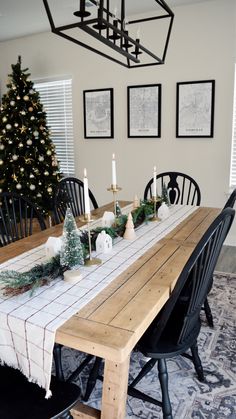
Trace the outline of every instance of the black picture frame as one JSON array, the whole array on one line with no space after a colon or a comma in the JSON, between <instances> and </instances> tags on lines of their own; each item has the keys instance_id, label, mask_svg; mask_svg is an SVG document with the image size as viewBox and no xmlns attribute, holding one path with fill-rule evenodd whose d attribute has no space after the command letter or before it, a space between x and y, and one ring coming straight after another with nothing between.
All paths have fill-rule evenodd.
<instances>
[{"instance_id":1,"label":"black picture frame","mask_svg":"<svg viewBox=\"0 0 236 419\"><path fill-rule=\"evenodd\" d=\"M136 85L127 87L127 96L128 128L128 138L161 138L161 106L162 88L161 84L147 84L145 85Z\"/></svg>"},{"instance_id":2,"label":"black picture frame","mask_svg":"<svg viewBox=\"0 0 236 419\"><path fill-rule=\"evenodd\" d=\"M106 88L102 89L84 90L83 93L84 124L84 137L87 139L99 139L107 138L109 139L114 138L114 111L113 88Z\"/></svg>"},{"instance_id":3,"label":"black picture frame","mask_svg":"<svg viewBox=\"0 0 236 419\"><path fill-rule=\"evenodd\" d=\"M202 80L196 81L178 82L176 88L176 138L213 138L214 134L214 118L215 96L215 80Z\"/></svg>"}]
</instances>

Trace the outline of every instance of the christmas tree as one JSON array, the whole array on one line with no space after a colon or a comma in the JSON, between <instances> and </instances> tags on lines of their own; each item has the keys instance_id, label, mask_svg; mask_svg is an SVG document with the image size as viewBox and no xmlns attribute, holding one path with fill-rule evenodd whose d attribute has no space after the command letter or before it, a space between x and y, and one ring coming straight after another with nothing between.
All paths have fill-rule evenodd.
<instances>
[{"instance_id":1,"label":"christmas tree","mask_svg":"<svg viewBox=\"0 0 236 419\"><path fill-rule=\"evenodd\" d=\"M12 66L12 74L9 75L9 80L7 86L8 90L2 99L2 104L0 108L0 192L16 192L27 197L39 207L45 215L52 209L53 198L53 193L57 184L60 179L59 167L55 151L55 147L50 138L50 132L46 122L46 115L40 102L39 93L35 91L33 82L29 80L29 76L28 69L21 69L21 57L18 57L18 63Z\"/></svg>"},{"instance_id":2,"label":"christmas tree","mask_svg":"<svg viewBox=\"0 0 236 419\"><path fill-rule=\"evenodd\" d=\"M84 263L83 248L81 243L79 231L78 231L74 217L70 208L68 208L66 212L63 228L63 232L62 243L63 241L60 257L60 262L61 266L66 267L70 269L77 265L83 265Z\"/></svg>"}]
</instances>

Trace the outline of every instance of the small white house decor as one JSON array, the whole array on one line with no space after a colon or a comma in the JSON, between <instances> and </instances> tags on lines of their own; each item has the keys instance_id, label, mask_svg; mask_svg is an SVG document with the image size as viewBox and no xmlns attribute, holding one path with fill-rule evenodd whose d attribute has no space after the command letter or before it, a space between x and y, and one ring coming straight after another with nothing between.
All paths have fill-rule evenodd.
<instances>
[{"instance_id":1,"label":"small white house decor","mask_svg":"<svg viewBox=\"0 0 236 419\"><path fill-rule=\"evenodd\" d=\"M102 218L102 227L111 227L115 220L115 216L113 212L105 211Z\"/></svg>"},{"instance_id":2,"label":"small white house decor","mask_svg":"<svg viewBox=\"0 0 236 419\"><path fill-rule=\"evenodd\" d=\"M57 255L61 250L62 245L62 241L60 238L54 237L49 237L46 243L45 244L45 250L46 256L47 258L51 258Z\"/></svg>"},{"instance_id":3,"label":"small white house decor","mask_svg":"<svg viewBox=\"0 0 236 419\"><path fill-rule=\"evenodd\" d=\"M162 220L166 219L170 215L170 211L169 208L165 202L163 202L159 208L158 211L158 217Z\"/></svg>"},{"instance_id":4,"label":"small white house decor","mask_svg":"<svg viewBox=\"0 0 236 419\"><path fill-rule=\"evenodd\" d=\"M104 230L99 233L96 242L96 252L99 253L109 253L112 249L112 239Z\"/></svg>"}]
</instances>

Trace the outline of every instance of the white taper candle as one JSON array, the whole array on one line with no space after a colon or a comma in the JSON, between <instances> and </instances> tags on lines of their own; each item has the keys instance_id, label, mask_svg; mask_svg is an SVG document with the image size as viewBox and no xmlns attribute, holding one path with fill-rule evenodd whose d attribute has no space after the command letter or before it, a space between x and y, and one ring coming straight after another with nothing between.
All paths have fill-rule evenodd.
<instances>
[{"instance_id":1,"label":"white taper candle","mask_svg":"<svg viewBox=\"0 0 236 419\"><path fill-rule=\"evenodd\" d=\"M116 164L115 155L113 152L112 159L112 186L116 186L117 185L116 172Z\"/></svg>"},{"instance_id":2,"label":"white taper candle","mask_svg":"<svg viewBox=\"0 0 236 419\"><path fill-rule=\"evenodd\" d=\"M89 195L88 184L87 171L88 170L84 169L84 176L83 180L84 186L84 200L85 210L85 214L90 214L90 208Z\"/></svg>"},{"instance_id":3,"label":"white taper candle","mask_svg":"<svg viewBox=\"0 0 236 419\"><path fill-rule=\"evenodd\" d=\"M156 177L157 173L156 168L156 166L154 166L153 175L153 189L152 194L155 199L157 196L157 190Z\"/></svg>"}]
</instances>

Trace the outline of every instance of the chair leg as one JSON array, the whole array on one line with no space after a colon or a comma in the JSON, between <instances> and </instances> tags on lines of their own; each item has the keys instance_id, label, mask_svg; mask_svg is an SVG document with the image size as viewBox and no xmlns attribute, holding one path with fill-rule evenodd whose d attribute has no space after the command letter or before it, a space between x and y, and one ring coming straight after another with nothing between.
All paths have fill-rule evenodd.
<instances>
[{"instance_id":1,"label":"chair leg","mask_svg":"<svg viewBox=\"0 0 236 419\"><path fill-rule=\"evenodd\" d=\"M102 362L102 358L96 357L94 364L90 372L87 384L85 395L83 399L84 401L88 401L89 398L95 386L97 378L98 378L99 369Z\"/></svg>"},{"instance_id":2,"label":"chair leg","mask_svg":"<svg viewBox=\"0 0 236 419\"><path fill-rule=\"evenodd\" d=\"M79 376L82 371L87 365L94 357L93 355L87 355L85 358L76 370L68 377L66 381L71 382L77 381L77 380Z\"/></svg>"},{"instance_id":3,"label":"chair leg","mask_svg":"<svg viewBox=\"0 0 236 419\"><path fill-rule=\"evenodd\" d=\"M56 378L61 381L64 381L64 376L62 366L62 364L61 359L62 361L61 353L62 345L55 343L54 346L53 350L53 354L55 365Z\"/></svg>"},{"instance_id":4,"label":"chair leg","mask_svg":"<svg viewBox=\"0 0 236 419\"><path fill-rule=\"evenodd\" d=\"M129 386L130 387L135 387L138 382L153 368L157 361L156 359L150 359L144 366L140 372L137 376L132 382Z\"/></svg>"},{"instance_id":5,"label":"chair leg","mask_svg":"<svg viewBox=\"0 0 236 419\"><path fill-rule=\"evenodd\" d=\"M172 410L170 401L169 397L168 386L168 376L166 364L166 360L164 359L159 359L158 362L158 370L159 378L162 394L162 402L163 418L166 419L172 419Z\"/></svg>"},{"instance_id":6,"label":"chair leg","mask_svg":"<svg viewBox=\"0 0 236 419\"><path fill-rule=\"evenodd\" d=\"M191 347L192 359L199 381L202 382L206 381L205 380L204 373L200 357L199 358L198 349L197 342Z\"/></svg>"},{"instance_id":7,"label":"chair leg","mask_svg":"<svg viewBox=\"0 0 236 419\"><path fill-rule=\"evenodd\" d=\"M214 327L213 318L211 311L211 309L209 305L209 304L207 297L204 303L204 310L206 315L207 321L209 326L213 328Z\"/></svg>"}]
</instances>

